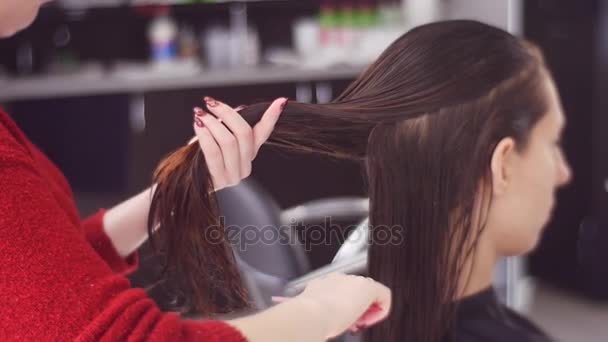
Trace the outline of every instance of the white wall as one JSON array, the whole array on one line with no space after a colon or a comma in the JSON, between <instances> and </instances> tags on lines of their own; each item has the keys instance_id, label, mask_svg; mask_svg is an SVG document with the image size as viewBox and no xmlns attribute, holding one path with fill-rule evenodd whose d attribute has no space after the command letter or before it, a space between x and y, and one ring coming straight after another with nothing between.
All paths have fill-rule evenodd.
<instances>
[{"instance_id":1,"label":"white wall","mask_svg":"<svg viewBox=\"0 0 608 342\"><path fill-rule=\"evenodd\" d=\"M436 20L445 19L473 19L499 27L517 35L521 34L522 28L522 0L402 0L404 4L404 9L412 25L418 25Z\"/></svg>"},{"instance_id":2,"label":"white wall","mask_svg":"<svg viewBox=\"0 0 608 342\"><path fill-rule=\"evenodd\" d=\"M521 33L522 2L519 0L446 0L441 2L444 4L444 14L447 19L475 19L504 29L512 33L519 34Z\"/></svg>"}]
</instances>

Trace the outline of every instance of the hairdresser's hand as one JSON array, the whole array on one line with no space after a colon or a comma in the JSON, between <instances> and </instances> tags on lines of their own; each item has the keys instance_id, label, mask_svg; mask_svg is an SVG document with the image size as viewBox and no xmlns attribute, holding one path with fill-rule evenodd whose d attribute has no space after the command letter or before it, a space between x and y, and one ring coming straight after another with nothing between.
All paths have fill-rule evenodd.
<instances>
[{"instance_id":1,"label":"hairdresser's hand","mask_svg":"<svg viewBox=\"0 0 608 342\"><path fill-rule=\"evenodd\" d=\"M207 166L211 174L215 191L238 184L241 180L251 175L252 163L260 148L270 136L286 102L287 98L279 98L272 103L259 122L252 128L237 111L225 104L209 97L205 97L206 105L213 115L208 114L200 108L195 108L194 129L196 137L204 155Z\"/></svg>"},{"instance_id":2,"label":"hairdresser's hand","mask_svg":"<svg viewBox=\"0 0 608 342\"><path fill-rule=\"evenodd\" d=\"M367 277L348 275L334 273L322 278L311 281L303 292L297 298L319 305L322 314L328 325L328 338L332 338L340 335L348 329L354 332L365 329L383 320L388 316L391 306L391 292L389 288Z\"/></svg>"}]
</instances>

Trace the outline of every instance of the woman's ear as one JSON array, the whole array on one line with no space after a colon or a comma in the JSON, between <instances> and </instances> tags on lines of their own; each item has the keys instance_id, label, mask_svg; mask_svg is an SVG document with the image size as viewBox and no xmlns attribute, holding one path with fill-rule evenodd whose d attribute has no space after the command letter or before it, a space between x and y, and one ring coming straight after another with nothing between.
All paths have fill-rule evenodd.
<instances>
[{"instance_id":1,"label":"woman's ear","mask_svg":"<svg viewBox=\"0 0 608 342\"><path fill-rule=\"evenodd\" d=\"M493 191L494 195L499 195L504 194L511 180L514 160L515 156L515 142L512 138L508 137L502 139L496 146L492 155L491 162L492 181Z\"/></svg>"}]
</instances>

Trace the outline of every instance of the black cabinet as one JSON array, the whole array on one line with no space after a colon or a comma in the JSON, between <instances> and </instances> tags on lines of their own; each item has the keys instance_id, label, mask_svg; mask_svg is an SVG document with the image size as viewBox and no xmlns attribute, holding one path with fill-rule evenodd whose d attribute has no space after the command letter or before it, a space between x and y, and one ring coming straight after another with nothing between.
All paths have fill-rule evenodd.
<instances>
[{"instance_id":1,"label":"black cabinet","mask_svg":"<svg viewBox=\"0 0 608 342\"><path fill-rule=\"evenodd\" d=\"M104 194L122 192L126 189L128 182L127 172L131 137L129 125L129 98L126 94L114 96L100 96L13 102L8 104L6 110L30 139L60 168L69 180L75 192L96 192Z\"/></svg>"},{"instance_id":2,"label":"black cabinet","mask_svg":"<svg viewBox=\"0 0 608 342\"><path fill-rule=\"evenodd\" d=\"M574 176L572 183L559 193L554 217L549 224L538 249L530 258L530 269L533 274L551 283L577 291L596 298L608 299L608 206L607 182L608 174L608 138L604 132L608 125L606 116L608 105L605 93L608 88L608 48L606 44L608 37L608 5L603 1L588 1L562 2L535 0L525 2L525 36L542 48L559 90L567 120L567 127L564 133L565 153L571 165Z\"/></svg>"}]
</instances>

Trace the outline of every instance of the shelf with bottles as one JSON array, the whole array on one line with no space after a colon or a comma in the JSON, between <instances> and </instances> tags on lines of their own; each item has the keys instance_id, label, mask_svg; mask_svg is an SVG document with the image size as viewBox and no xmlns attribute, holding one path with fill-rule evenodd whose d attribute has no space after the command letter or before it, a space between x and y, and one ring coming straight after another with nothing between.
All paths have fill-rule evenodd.
<instances>
[{"instance_id":1,"label":"shelf with bottles","mask_svg":"<svg viewBox=\"0 0 608 342\"><path fill-rule=\"evenodd\" d=\"M177 64L160 67L153 64L138 64L123 63L108 71L95 65L91 65L81 71L68 74L42 75L14 78L0 78L0 103L28 100L90 96L96 96L110 94L139 94L148 92L240 86L255 86L263 84L305 83L338 80L353 80L364 70L364 66L338 66L328 69L308 69L300 67L271 65L243 66L236 68L211 69L189 64Z\"/></svg>"},{"instance_id":2,"label":"shelf with bottles","mask_svg":"<svg viewBox=\"0 0 608 342\"><path fill-rule=\"evenodd\" d=\"M144 5L170 5L193 4L207 4L230 3L243 3L266 2L279 2L292 1L290 0L129 0L128 2L132 5L137 5L135 6Z\"/></svg>"},{"instance_id":3,"label":"shelf with bottles","mask_svg":"<svg viewBox=\"0 0 608 342\"><path fill-rule=\"evenodd\" d=\"M410 28L405 2L401 0L319 0L318 15L300 18L292 23L293 56L294 64L321 67L329 67L336 64L345 64L366 65L376 59L388 45ZM282 56L284 60L289 58Z\"/></svg>"},{"instance_id":4,"label":"shelf with bottles","mask_svg":"<svg viewBox=\"0 0 608 342\"><path fill-rule=\"evenodd\" d=\"M243 3L251 3L284 2L294 1L292 0L59 0L58 3L65 8L75 10L93 8L103 8L127 6L146 6L150 5L154 6L159 5L207 5L220 4Z\"/></svg>"}]
</instances>

